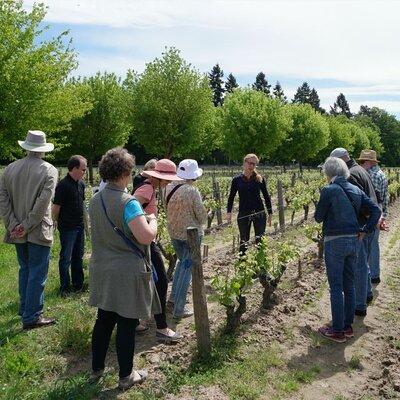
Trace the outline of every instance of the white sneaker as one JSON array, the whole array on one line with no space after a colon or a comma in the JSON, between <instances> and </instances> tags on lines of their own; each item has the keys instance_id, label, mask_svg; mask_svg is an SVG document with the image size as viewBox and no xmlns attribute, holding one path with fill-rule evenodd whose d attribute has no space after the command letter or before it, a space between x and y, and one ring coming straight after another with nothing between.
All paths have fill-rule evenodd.
<instances>
[{"instance_id":1,"label":"white sneaker","mask_svg":"<svg viewBox=\"0 0 400 400\"><path fill-rule=\"evenodd\" d=\"M182 314L178 315L174 315L173 318L175 319L179 319L191 317L193 315L193 311L186 307L185 307Z\"/></svg>"}]
</instances>

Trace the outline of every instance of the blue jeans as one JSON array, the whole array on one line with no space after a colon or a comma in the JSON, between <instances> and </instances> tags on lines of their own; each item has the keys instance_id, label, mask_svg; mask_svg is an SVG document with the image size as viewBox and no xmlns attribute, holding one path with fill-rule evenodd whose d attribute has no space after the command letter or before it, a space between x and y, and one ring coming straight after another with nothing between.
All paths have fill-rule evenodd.
<instances>
[{"instance_id":1,"label":"blue jeans","mask_svg":"<svg viewBox=\"0 0 400 400\"><path fill-rule=\"evenodd\" d=\"M332 319L332 327L335 332L341 332L352 325L354 319L355 307L355 296L354 279L359 243L357 237L343 237L325 242L324 249L325 262L328 280L330 288L330 295Z\"/></svg>"},{"instance_id":2,"label":"blue jeans","mask_svg":"<svg viewBox=\"0 0 400 400\"><path fill-rule=\"evenodd\" d=\"M172 287L172 297L174 301L174 308L173 313L175 317L183 314L186 302L187 294L191 280L192 274L192 261L188 242L185 240L172 239L172 243L178 258L174 275Z\"/></svg>"},{"instance_id":3,"label":"blue jeans","mask_svg":"<svg viewBox=\"0 0 400 400\"><path fill-rule=\"evenodd\" d=\"M371 250L371 244L373 240L374 233L366 235L364 239L362 240L362 244L359 248L355 277L356 301L356 309L364 312L367 308L367 296L372 296L372 288L369 270L368 260L370 256Z\"/></svg>"},{"instance_id":4,"label":"blue jeans","mask_svg":"<svg viewBox=\"0 0 400 400\"><path fill-rule=\"evenodd\" d=\"M371 278L379 278L380 276L380 254L379 239L380 229L376 228L372 239L371 248L370 254L368 262L370 269L370 274Z\"/></svg>"},{"instance_id":5,"label":"blue jeans","mask_svg":"<svg viewBox=\"0 0 400 400\"><path fill-rule=\"evenodd\" d=\"M35 323L43 312L44 296L44 289L47 278L50 255L50 247L27 242L20 244L15 244L17 256L20 268L19 271L19 290L20 302L19 313L24 324Z\"/></svg>"},{"instance_id":6,"label":"blue jeans","mask_svg":"<svg viewBox=\"0 0 400 400\"><path fill-rule=\"evenodd\" d=\"M66 291L70 289L70 283L72 277L72 285L75 290L79 290L82 288L84 280L83 267L84 245L84 227L78 227L71 230L59 230L60 234L60 242L61 246L59 264L60 286L60 291ZM71 279L69 270L71 266Z\"/></svg>"}]
</instances>

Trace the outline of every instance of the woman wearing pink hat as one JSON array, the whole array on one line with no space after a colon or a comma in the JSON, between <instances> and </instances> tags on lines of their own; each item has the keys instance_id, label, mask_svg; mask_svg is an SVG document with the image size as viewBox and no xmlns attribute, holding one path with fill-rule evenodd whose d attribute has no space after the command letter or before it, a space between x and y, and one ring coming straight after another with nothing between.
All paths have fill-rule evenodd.
<instances>
[{"instance_id":1,"label":"woman wearing pink hat","mask_svg":"<svg viewBox=\"0 0 400 400\"><path fill-rule=\"evenodd\" d=\"M142 175L147 178L134 192L134 196L140 203L147 214L153 214L157 215L157 211L156 189L164 187L172 181L177 181L181 180L176 173L176 165L170 159L162 159L155 162L154 169L149 169L142 172ZM154 240L150 246L151 254L151 260L157 276L156 289L161 302L162 313L154 315L157 328L156 336L158 340L171 343L181 340L181 335L169 328L166 319L166 298L168 285L168 281L165 270L163 259L160 250ZM139 327L138 332L145 331L149 328L142 324Z\"/></svg>"}]
</instances>

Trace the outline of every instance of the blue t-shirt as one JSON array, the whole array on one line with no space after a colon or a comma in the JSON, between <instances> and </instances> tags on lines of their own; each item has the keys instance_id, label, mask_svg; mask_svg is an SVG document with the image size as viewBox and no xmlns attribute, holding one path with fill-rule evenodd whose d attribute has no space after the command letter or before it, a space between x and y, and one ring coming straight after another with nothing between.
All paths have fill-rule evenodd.
<instances>
[{"instance_id":1,"label":"blue t-shirt","mask_svg":"<svg viewBox=\"0 0 400 400\"><path fill-rule=\"evenodd\" d=\"M136 199L132 199L125 205L123 218L125 224L128 228L128 224L134 219L139 216L144 215L144 212L140 204Z\"/></svg>"}]
</instances>

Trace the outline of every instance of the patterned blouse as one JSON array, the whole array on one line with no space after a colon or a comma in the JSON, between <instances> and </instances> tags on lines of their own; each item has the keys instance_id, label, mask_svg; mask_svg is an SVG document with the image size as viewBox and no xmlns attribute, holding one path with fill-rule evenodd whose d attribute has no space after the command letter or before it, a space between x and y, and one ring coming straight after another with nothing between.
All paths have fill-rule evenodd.
<instances>
[{"instance_id":1,"label":"patterned blouse","mask_svg":"<svg viewBox=\"0 0 400 400\"><path fill-rule=\"evenodd\" d=\"M199 234L203 235L203 230L202 226L207 222L207 212L202 202L201 196L197 188L187 183L185 183L175 191L171 197L167 207L167 223L169 234L172 239L187 240L187 228L191 226L199 228ZM168 184L166 191L166 197L174 187L179 184L179 182Z\"/></svg>"}]
</instances>

